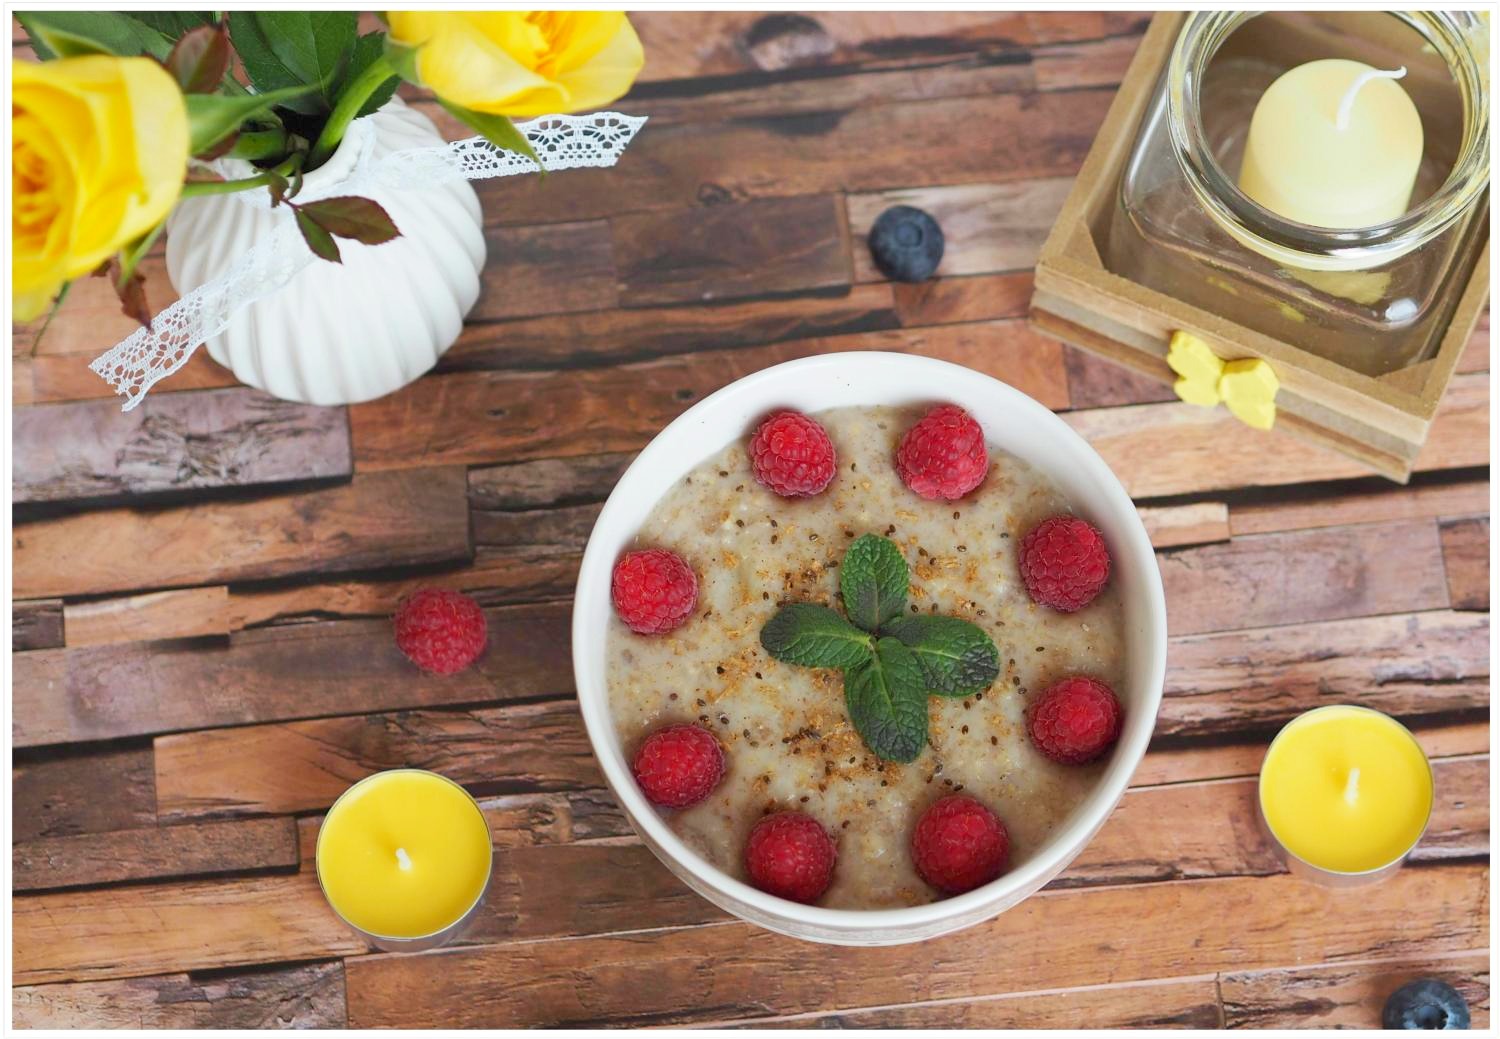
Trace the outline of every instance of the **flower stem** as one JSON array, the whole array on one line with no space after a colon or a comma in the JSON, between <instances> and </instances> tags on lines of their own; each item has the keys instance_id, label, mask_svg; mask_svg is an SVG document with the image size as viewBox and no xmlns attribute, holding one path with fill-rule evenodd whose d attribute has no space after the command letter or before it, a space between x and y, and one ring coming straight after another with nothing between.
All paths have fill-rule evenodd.
<instances>
[{"instance_id":1,"label":"flower stem","mask_svg":"<svg viewBox=\"0 0 1500 1039\"><path fill-rule=\"evenodd\" d=\"M266 159L284 155L290 146L290 138L285 128L276 128L271 130L242 132L227 154L231 157L252 160Z\"/></svg>"},{"instance_id":2,"label":"flower stem","mask_svg":"<svg viewBox=\"0 0 1500 1039\"><path fill-rule=\"evenodd\" d=\"M122 288L128 284L140 261L151 248L164 229L166 220L162 220L143 236L132 246L120 253L120 272L117 285Z\"/></svg>"},{"instance_id":3,"label":"flower stem","mask_svg":"<svg viewBox=\"0 0 1500 1039\"><path fill-rule=\"evenodd\" d=\"M184 184L181 194L184 198L206 195L232 193L270 184L270 175L263 174L253 177L228 181L195 181Z\"/></svg>"},{"instance_id":4,"label":"flower stem","mask_svg":"<svg viewBox=\"0 0 1500 1039\"><path fill-rule=\"evenodd\" d=\"M308 168L315 168L323 163L334 151L343 138L345 132L367 100L386 82L397 75L396 71L383 56L377 56L344 91L336 103L315 144L309 157Z\"/></svg>"}]
</instances>

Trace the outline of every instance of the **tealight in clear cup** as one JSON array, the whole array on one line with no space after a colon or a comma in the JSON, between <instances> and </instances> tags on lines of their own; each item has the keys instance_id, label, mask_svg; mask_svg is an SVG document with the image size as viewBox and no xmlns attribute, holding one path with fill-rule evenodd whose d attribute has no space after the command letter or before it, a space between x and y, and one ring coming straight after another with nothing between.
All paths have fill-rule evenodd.
<instances>
[{"instance_id":1,"label":"tealight in clear cup","mask_svg":"<svg viewBox=\"0 0 1500 1039\"><path fill-rule=\"evenodd\" d=\"M492 873L493 849L488 822L474 798L460 785L436 773L415 769L398 769L374 774L354 784L330 807L317 837L316 865L320 886L335 915L373 946L384 951L420 951L440 947L462 934L478 915Z\"/></svg>"},{"instance_id":2,"label":"tealight in clear cup","mask_svg":"<svg viewBox=\"0 0 1500 1039\"><path fill-rule=\"evenodd\" d=\"M1380 712L1356 705L1332 705L1311 710L1288 723L1271 742L1260 772L1257 806L1262 827L1290 873L1329 887L1356 887L1382 880L1398 869L1419 843L1429 823L1434 802L1434 784L1430 762L1413 734L1396 720Z\"/></svg>"}]
</instances>

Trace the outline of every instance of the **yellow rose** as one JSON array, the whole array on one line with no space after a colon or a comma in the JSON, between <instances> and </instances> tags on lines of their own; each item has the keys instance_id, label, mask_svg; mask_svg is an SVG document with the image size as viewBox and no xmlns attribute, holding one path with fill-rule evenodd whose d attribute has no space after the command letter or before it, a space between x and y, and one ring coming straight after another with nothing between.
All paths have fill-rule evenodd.
<instances>
[{"instance_id":1,"label":"yellow rose","mask_svg":"<svg viewBox=\"0 0 1500 1039\"><path fill-rule=\"evenodd\" d=\"M527 117L598 109L624 95L644 64L644 52L632 25L622 12L568 11L450 12L430 11L387 12L391 40L405 46L419 48L416 67L421 81L444 100L472 110L511 117Z\"/></svg>"},{"instance_id":2,"label":"yellow rose","mask_svg":"<svg viewBox=\"0 0 1500 1039\"><path fill-rule=\"evenodd\" d=\"M176 81L150 58L94 55L40 63L17 61L12 65L13 299L16 320L29 320L42 314L65 282L89 272L165 218L182 190L189 153L189 132L185 103Z\"/></svg>"}]
</instances>

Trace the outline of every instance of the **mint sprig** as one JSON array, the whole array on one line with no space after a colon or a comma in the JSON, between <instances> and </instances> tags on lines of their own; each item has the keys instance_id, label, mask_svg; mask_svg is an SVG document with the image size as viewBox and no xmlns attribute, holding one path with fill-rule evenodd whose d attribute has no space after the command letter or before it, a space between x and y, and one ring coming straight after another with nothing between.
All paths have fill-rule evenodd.
<instances>
[{"instance_id":1,"label":"mint sprig","mask_svg":"<svg viewBox=\"0 0 1500 1039\"><path fill-rule=\"evenodd\" d=\"M872 752L883 759L904 763L914 761L928 741L927 695L959 697L983 691L999 676L998 651L985 631L963 619L933 615L904 616L909 584L908 566L895 542L871 533L853 542L840 567L840 590L848 621L831 608L811 603L793 603L782 607L762 629L761 644L775 659L800 666L841 668L844 672L846 706L855 729Z\"/></svg>"}]
</instances>

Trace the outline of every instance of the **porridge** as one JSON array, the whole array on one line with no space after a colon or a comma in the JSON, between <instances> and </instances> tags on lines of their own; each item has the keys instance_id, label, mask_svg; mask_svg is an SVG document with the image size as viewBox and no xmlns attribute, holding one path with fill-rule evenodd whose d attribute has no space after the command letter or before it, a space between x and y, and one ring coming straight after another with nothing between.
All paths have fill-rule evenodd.
<instances>
[{"instance_id":1,"label":"porridge","mask_svg":"<svg viewBox=\"0 0 1500 1039\"><path fill-rule=\"evenodd\" d=\"M1075 613L1037 605L1022 578L1019 555L1026 534L1070 507L1049 478L1003 450L988 448L988 470L979 486L953 501L920 497L893 463L901 437L923 418L924 408L838 408L813 415L836 453L836 471L821 493L785 498L762 485L748 435L692 470L656 505L632 547L680 557L696 578L696 600L668 605L686 619L650 630L612 618L607 642L608 700L628 758L662 727L687 724L711 733L722 752L722 777L715 771L709 792L687 808L663 810L668 824L684 841L726 873L754 883L744 860L751 830L770 813L798 812L817 820L837 848L836 865L819 906L865 909L917 905L943 896L913 861L912 835L924 813L947 794L969 794L1000 819L1010 868L1032 856L1094 786L1107 756L1085 764L1064 764L1038 751L1028 730L1028 713L1043 691L1074 675L1117 689L1124 675L1122 613L1118 592L1109 582ZM993 669L965 695L923 695L926 734L908 753L870 744L872 730L852 719L854 668L799 666L771 654L761 632L789 604L816 604L856 619L840 595L840 572L853 545L870 534L895 547L909 571L901 617L955 617L976 627L994 644ZM885 659L888 640L857 633L866 654Z\"/></svg>"}]
</instances>

